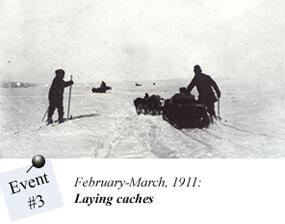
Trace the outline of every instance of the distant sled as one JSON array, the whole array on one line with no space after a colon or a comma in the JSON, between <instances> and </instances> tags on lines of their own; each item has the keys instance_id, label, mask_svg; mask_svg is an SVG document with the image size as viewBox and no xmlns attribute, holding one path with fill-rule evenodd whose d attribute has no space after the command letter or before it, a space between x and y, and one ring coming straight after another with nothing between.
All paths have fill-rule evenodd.
<instances>
[{"instance_id":1,"label":"distant sled","mask_svg":"<svg viewBox=\"0 0 285 224\"><path fill-rule=\"evenodd\" d=\"M91 91L94 93L106 93L108 89L109 90L110 90L113 88L109 86L107 86L103 88L101 87L97 88L93 87Z\"/></svg>"},{"instance_id":2,"label":"distant sled","mask_svg":"<svg viewBox=\"0 0 285 224\"><path fill-rule=\"evenodd\" d=\"M143 85L139 83L135 83L135 86L141 86Z\"/></svg>"}]
</instances>

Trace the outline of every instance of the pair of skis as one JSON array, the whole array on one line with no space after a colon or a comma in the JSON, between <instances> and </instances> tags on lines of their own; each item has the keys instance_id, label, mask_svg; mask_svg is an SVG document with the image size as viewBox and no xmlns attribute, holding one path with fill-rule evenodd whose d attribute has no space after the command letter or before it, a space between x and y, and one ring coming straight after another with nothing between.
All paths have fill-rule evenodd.
<instances>
[{"instance_id":1,"label":"pair of skis","mask_svg":"<svg viewBox=\"0 0 285 224\"><path fill-rule=\"evenodd\" d=\"M67 117L68 118L64 119L65 121L68 120L72 119L72 115L70 115L70 111L71 99L72 85L70 85L69 92L68 102ZM46 110L42 119L42 123L43 122L48 112L49 106ZM70 77L70 81L72 81L72 74Z\"/></svg>"}]
</instances>

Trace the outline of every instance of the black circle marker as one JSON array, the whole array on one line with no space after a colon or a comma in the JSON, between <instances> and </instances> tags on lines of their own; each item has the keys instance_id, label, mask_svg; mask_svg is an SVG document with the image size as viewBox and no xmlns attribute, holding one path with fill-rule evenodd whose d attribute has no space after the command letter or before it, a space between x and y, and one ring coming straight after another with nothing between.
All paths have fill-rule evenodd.
<instances>
[{"instance_id":1,"label":"black circle marker","mask_svg":"<svg viewBox=\"0 0 285 224\"><path fill-rule=\"evenodd\" d=\"M33 168L31 167L42 168L45 164L45 158L41 155L37 155L33 157L32 162L32 166L25 172L27 173Z\"/></svg>"},{"instance_id":2,"label":"black circle marker","mask_svg":"<svg viewBox=\"0 0 285 224\"><path fill-rule=\"evenodd\" d=\"M41 155L37 155L33 157L32 162L33 166L37 168L42 168L45 164L45 158Z\"/></svg>"}]
</instances>

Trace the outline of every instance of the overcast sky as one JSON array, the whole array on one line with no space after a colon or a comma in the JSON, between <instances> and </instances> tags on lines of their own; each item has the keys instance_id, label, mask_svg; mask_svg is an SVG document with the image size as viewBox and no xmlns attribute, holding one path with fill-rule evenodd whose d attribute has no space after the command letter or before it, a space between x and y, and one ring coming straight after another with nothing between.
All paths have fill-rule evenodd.
<instances>
[{"instance_id":1,"label":"overcast sky","mask_svg":"<svg viewBox=\"0 0 285 224\"><path fill-rule=\"evenodd\" d=\"M178 78L190 78L194 75L192 71L195 64L200 64L205 72L219 78L229 77L242 78L248 76L256 78L275 78L284 74L285 44L285 0L279 0L168 0L24 0L1 0L1 32L0 53L1 79L31 82L39 82L50 83L55 69L62 68L66 70L67 78L71 73L77 82L93 82L99 80L144 80Z\"/></svg>"}]
</instances>

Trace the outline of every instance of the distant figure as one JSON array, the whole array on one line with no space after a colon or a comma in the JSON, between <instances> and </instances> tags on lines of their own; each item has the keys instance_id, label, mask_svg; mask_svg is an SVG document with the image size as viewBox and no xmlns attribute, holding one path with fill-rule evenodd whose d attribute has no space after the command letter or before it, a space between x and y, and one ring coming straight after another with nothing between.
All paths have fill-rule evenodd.
<instances>
[{"instance_id":1,"label":"distant figure","mask_svg":"<svg viewBox=\"0 0 285 224\"><path fill-rule=\"evenodd\" d=\"M100 88L105 89L106 89L107 86L105 82L103 81L102 81L100 86Z\"/></svg>"},{"instance_id":2,"label":"distant figure","mask_svg":"<svg viewBox=\"0 0 285 224\"><path fill-rule=\"evenodd\" d=\"M173 100L178 101L182 103L186 103L189 102L193 103L195 102L195 98L194 95L190 94L189 93L185 87L181 87L180 89L179 87L179 93L177 93L170 98L172 99L170 100L175 101Z\"/></svg>"},{"instance_id":3,"label":"distant figure","mask_svg":"<svg viewBox=\"0 0 285 224\"><path fill-rule=\"evenodd\" d=\"M64 113L63 108L63 98L64 88L69 86L73 84L73 81L69 81L65 82L63 79L65 74L64 70L60 69L59 69L55 71L56 76L53 80L52 84L50 88L48 97L49 99L48 118L47 122L48 124L52 124L53 122L52 117L55 110L56 108L58 112L58 122L61 123L63 122L63 117Z\"/></svg>"},{"instance_id":4,"label":"distant figure","mask_svg":"<svg viewBox=\"0 0 285 224\"><path fill-rule=\"evenodd\" d=\"M144 99L147 100L149 99L149 94L147 93L145 93Z\"/></svg>"},{"instance_id":5,"label":"distant figure","mask_svg":"<svg viewBox=\"0 0 285 224\"><path fill-rule=\"evenodd\" d=\"M211 117L211 122L213 122L213 118L216 118L215 107L214 109L214 104L221 96L221 91L220 91L218 86L214 80L208 75L202 73L202 69L199 65L195 65L194 67L194 71L195 75L191 82L188 86L187 88L188 92L191 92L195 85L197 89L199 94L198 98L198 102L206 106L207 110ZM217 95L217 98L213 90L214 89Z\"/></svg>"},{"instance_id":6,"label":"distant figure","mask_svg":"<svg viewBox=\"0 0 285 224\"><path fill-rule=\"evenodd\" d=\"M188 91L187 93L187 88L183 87L179 88L179 93L174 94L170 99L169 103L174 104L187 104L192 103L190 104L196 103L196 101L194 95L189 93Z\"/></svg>"}]
</instances>

